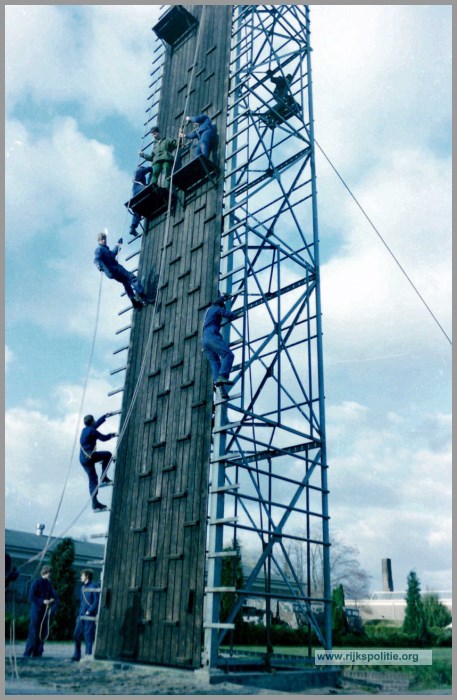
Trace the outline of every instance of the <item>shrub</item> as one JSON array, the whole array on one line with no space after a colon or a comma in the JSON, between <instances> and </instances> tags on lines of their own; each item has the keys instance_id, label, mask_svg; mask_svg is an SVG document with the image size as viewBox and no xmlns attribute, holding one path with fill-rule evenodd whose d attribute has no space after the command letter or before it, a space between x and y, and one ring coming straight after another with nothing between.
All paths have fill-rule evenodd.
<instances>
[{"instance_id":1,"label":"shrub","mask_svg":"<svg viewBox=\"0 0 457 700\"><path fill-rule=\"evenodd\" d=\"M438 688L444 686L450 686L452 683L452 666L444 661L436 661L430 666L418 666L414 668L414 678L410 689L423 689Z\"/></svg>"},{"instance_id":2,"label":"shrub","mask_svg":"<svg viewBox=\"0 0 457 700\"><path fill-rule=\"evenodd\" d=\"M28 635L29 625L29 615L25 614L15 618L14 634L15 640L26 640ZM11 614L7 613L5 616L5 637L6 641L10 640L11 629L11 625L13 618Z\"/></svg>"}]
</instances>

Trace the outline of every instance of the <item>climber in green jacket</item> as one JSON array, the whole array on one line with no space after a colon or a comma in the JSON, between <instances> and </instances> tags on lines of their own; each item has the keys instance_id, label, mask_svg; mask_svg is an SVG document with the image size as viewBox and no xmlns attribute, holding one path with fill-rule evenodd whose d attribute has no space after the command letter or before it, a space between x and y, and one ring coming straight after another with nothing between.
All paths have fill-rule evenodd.
<instances>
[{"instance_id":1,"label":"climber in green jacket","mask_svg":"<svg viewBox=\"0 0 457 700\"><path fill-rule=\"evenodd\" d=\"M168 186L173 160L172 152L176 149L178 143L176 139L161 138L159 128L156 126L150 129L154 139L154 143L151 155L145 153L141 150L139 155L146 160L152 162L152 171L150 184L157 185L160 174L164 172L165 182Z\"/></svg>"}]
</instances>

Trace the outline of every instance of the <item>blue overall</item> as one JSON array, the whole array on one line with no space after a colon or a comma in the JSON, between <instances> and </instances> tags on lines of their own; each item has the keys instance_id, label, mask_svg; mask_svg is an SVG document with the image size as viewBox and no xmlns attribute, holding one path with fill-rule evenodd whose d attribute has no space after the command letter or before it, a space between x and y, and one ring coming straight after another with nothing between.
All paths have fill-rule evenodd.
<instances>
[{"instance_id":1,"label":"blue overall","mask_svg":"<svg viewBox=\"0 0 457 700\"><path fill-rule=\"evenodd\" d=\"M208 157L216 135L216 130L210 119L207 115L203 114L202 115L192 116L190 118L191 122L199 124L198 128L189 134L185 137L191 139L197 138L197 142L194 149L194 156L196 157L201 154Z\"/></svg>"},{"instance_id":2,"label":"blue overall","mask_svg":"<svg viewBox=\"0 0 457 700\"><path fill-rule=\"evenodd\" d=\"M119 251L119 245L116 245L111 251L107 245L100 244L95 251L94 264L110 278L114 279L123 285L129 299L133 299L136 293L142 298L145 294L144 289L140 282L133 273L127 270L121 265L117 261L116 257Z\"/></svg>"},{"instance_id":3,"label":"blue overall","mask_svg":"<svg viewBox=\"0 0 457 700\"><path fill-rule=\"evenodd\" d=\"M23 656L29 657L31 656L35 657L42 656L44 648L44 644L40 636L40 628L42 624L41 637L47 636L49 620L43 621L49 606L44 604L44 600L54 599L51 608L51 613L55 612L58 604L58 597L56 592L51 583L48 579L42 577L39 579L34 580L31 586L29 597L31 602L29 631L25 649Z\"/></svg>"},{"instance_id":4,"label":"blue overall","mask_svg":"<svg viewBox=\"0 0 457 700\"><path fill-rule=\"evenodd\" d=\"M112 453L108 451L95 451L97 440L106 441L112 438L112 434L105 435L96 430L106 419L106 415L103 415L91 425L84 427L81 433L80 440L80 462L89 478L89 491L94 505L97 501L98 479L94 464L102 461L102 473L105 471L111 458ZM104 479L108 479L106 473Z\"/></svg>"},{"instance_id":5,"label":"blue overall","mask_svg":"<svg viewBox=\"0 0 457 700\"><path fill-rule=\"evenodd\" d=\"M85 642L85 651L86 655L92 654L92 646L95 639L95 621L81 619L81 616L95 616L97 613L99 598L99 593L90 590L97 587L95 583L91 581L89 583L82 586L80 597L80 606L74 634L75 647L73 659L78 661L81 657L81 643L83 638Z\"/></svg>"},{"instance_id":6,"label":"blue overall","mask_svg":"<svg viewBox=\"0 0 457 700\"><path fill-rule=\"evenodd\" d=\"M135 173L135 177L133 185L132 194L132 198L141 192L147 185L147 175L151 173L152 169L151 167L139 166ZM136 235L136 229L142 217L138 214L134 213L132 216L132 220L130 230L131 235Z\"/></svg>"},{"instance_id":7,"label":"blue overall","mask_svg":"<svg viewBox=\"0 0 457 700\"><path fill-rule=\"evenodd\" d=\"M214 381L220 376L228 379L233 363L234 355L229 346L222 337L220 331L223 317L231 321L236 318L235 314L227 310L221 305L214 303L207 311L205 315L203 327L202 342L203 349L210 363Z\"/></svg>"}]
</instances>

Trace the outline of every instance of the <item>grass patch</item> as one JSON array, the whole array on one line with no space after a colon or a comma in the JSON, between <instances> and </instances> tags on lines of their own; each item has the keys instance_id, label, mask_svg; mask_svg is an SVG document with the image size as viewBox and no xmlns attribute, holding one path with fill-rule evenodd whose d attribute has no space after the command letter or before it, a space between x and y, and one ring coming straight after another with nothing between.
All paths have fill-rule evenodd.
<instances>
[{"instance_id":1,"label":"grass patch","mask_svg":"<svg viewBox=\"0 0 457 700\"><path fill-rule=\"evenodd\" d=\"M395 672L404 673L412 676L410 688L414 690L448 688L452 685L452 649L447 647L432 648L432 666L409 666L366 665L346 666L342 668L390 673ZM308 657L308 647L274 646L274 654L301 657ZM237 652L266 653L266 646L242 645L236 645L232 648ZM343 649L349 649L353 647L349 646L334 646L334 650ZM229 647L224 648L228 651Z\"/></svg>"}]
</instances>

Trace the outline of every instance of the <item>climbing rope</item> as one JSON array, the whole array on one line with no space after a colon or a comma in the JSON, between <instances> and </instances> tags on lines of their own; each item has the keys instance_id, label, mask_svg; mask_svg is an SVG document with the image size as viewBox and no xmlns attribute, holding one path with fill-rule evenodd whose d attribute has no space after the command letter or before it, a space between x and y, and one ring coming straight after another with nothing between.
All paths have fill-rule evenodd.
<instances>
[{"instance_id":1,"label":"climbing rope","mask_svg":"<svg viewBox=\"0 0 457 700\"><path fill-rule=\"evenodd\" d=\"M10 624L10 634L9 638L10 642L9 657L11 668L11 674L18 679L19 677L17 666L17 661L15 641L15 631L16 613L15 609L16 595L16 587L14 582L12 590L13 591L12 604L12 618Z\"/></svg>"},{"instance_id":2,"label":"climbing rope","mask_svg":"<svg viewBox=\"0 0 457 700\"><path fill-rule=\"evenodd\" d=\"M379 238L413 289L416 294L431 316L451 346L452 346L452 341L440 323L430 307L397 258L361 204L355 196L352 191L316 139L313 140L351 197Z\"/></svg>"},{"instance_id":3,"label":"climbing rope","mask_svg":"<svg viewBox=\"0 0 457 700\"><path fill-rule=\"evenodd\" d=\"M85 398L87 387L93 359L99 321L103 273L100 273L100 281L98 295L94 329L85 378L78 415L76 423L73 444L70 458L64 483L55 516L45 545L42 551L17 568L19 570L36 559L39 559L33 578L36 577L41 566L45 555L50 545L51 537L57 521L68 481L79 433Z\"/></svg>"},{"instance_id":4,"label":"climbing rope","mask_svg":"<svg viewBox=\"0 0 457 700\"><path fill-rule=\"evenodd\" d=\"M50 621L52 605L51 603L45 603L46 609L44 614L40 625L39 636L40 641L43 643L48 639L50 631ZM46 621L47 623L47 629L46 636L43 638L42 634L43 630L43 626Z\"/></svg>"}]
</instances>

